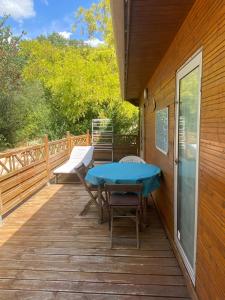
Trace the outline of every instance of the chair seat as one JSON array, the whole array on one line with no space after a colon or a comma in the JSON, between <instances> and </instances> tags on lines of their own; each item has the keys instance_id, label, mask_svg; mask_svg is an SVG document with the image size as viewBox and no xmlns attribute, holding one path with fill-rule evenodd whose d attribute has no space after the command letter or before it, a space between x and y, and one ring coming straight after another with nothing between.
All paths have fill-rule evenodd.
<instances>
[{"instance_id":1,"label":"chair seat","mask_svg":"<svg viewBox=\"0 0 225 300\"><path fill-rule=\"evenodd\" d=\"M92 191L98 191L98 186L96 185L94 185L87 183L88 188Z\"/></svg>"},{"instance_id":2,"label":"chair seat","mask_svg":"<svg viewBox=\"0 0 225 300\"><path fill-rule=\"evenodd\" d=\"M89 183L86 183L90 191L98 191L98 187L99 189L98 185L93 185ZM104 189L105 188L101 187L101 191L104 191Z\"/></svg>"},{"instance_id":3,"label":"chair seat","mask_svg":"<svg viewBox=\"0 0 225 300\"><path fill-rule=\"evenodd\" d=\"M112 206L138 206L139 204L139 199L137 194L129 193L121 194L117 193L113 193L110 198L110 203L108 203Z\"/></svg>"}]
</instances>

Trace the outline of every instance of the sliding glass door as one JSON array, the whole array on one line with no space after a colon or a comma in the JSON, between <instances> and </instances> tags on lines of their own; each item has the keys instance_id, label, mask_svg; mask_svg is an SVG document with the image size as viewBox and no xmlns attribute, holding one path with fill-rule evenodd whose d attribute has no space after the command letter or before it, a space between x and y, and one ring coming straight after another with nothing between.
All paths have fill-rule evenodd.
<instances>
[{"instance_id":1,"label":"sliding glass door","mask_svg":"<svg viewBox=\"0 0 225 300\"><path fill-rule=\"evenodd\" d=\"M177 85L177 100L176 129L175 175L175 196L176 200L175 223L175 239L186 266L194 283L195 271L196 234L198 187L198 166L199 144L199 128L200 124L199 120L200 110L201 71L201 64L202 56L200 52L182 68L177 73L176 81Z\"/></svg>"}]
</instances>

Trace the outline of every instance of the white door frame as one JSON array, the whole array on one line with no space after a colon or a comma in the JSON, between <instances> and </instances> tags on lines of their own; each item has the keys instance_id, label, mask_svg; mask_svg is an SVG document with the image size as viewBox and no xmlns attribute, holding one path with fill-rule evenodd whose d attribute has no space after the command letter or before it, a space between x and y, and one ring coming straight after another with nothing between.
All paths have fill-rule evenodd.
<instances>
[{"instance_id":1,"label":"white door frame","mask_svg":"<svg viewBox=\"0 0 225 300\"><path fill-rule=\"evenodd\" d=\"M199 166L199 146L200 140L200 113L201 91L202 64L202 49L200 49L177 71L176 76L176 110L175 117L176 115L175 134L175 141L174 148L175 152L174 155L175 159L174 164L174 202L175 200L174 207L174 237L176 245L179 251L185 265L192 281L195 286L196 264L197 228L198 204L198 188ZM178 150L179 116L179 94L180 88L179 81L189 73L197 67L199 67L199 101L197 127L198 128L197 133L197 148L196 167L197 165L196 172L196 183L195 187L196 191L195 196L195 221L194 244L194 263L192 268L189 262L181 245L177 236L177 198L178 164Z\"/></svg>"}]
</instances>

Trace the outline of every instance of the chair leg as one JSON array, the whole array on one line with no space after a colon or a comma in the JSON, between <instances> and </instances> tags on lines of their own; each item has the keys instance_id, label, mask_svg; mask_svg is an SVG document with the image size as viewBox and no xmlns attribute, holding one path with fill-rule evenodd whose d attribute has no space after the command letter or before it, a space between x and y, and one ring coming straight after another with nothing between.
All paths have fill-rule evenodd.
<instances>
[{"instance_id":1,"label":"chair leg","mask_svg":"<svg viewBox=\"0 0 225 300\"><path fill-rule=\"evenodd\" d=\"M108 207L108 225L110 231L111 228L111 207Z\"/></svg>"},{"instance_id":2,"label":"chair leg","mask_svg":"<svg viewBox=\"0 0 225 300\"><path fill-rule=\"evenodd\" d=\"M85 205L83 209L79 214L79 216L85 215L92 204L93 203L95 203L93 199L90 199L86 205Z\"/></svg>"},{"instance_id":3,"label":"chair leg","mask_svg":"<svg viewBox=\"0 0 225 300\"><path fill-rule=\"evenodd\" d=\"M144 215L144 199L142 198L141 204L139 208L139 228L141 232L143 228L144 230L144 223L143 225L144 221L144 217L143 219Z\"/></svg>"},{"instance_id":4,"label":"chair leg","mask_svg":"<svg viewBox=\"0 0 225 300\"><path fill-rule=\"evenodd\" d=\"M139 212L137 207L136 212L136 232L137 244L137 248L141 247L140 246L139 231Z\"/></svg>"},{"instance_id":5,"label":"chair leg","mask_svg":"<svg viewBox=\"0 0 225 300\"><path fill-rule=\"evenodd\" d=\"M143 226L144 228L147 227L147 200L146 196L143 200L144 204L143 202Z\"/></svg>"},{"instance_id":6,"label":"chair leg","mask_svg":"<svg viewBox=\"0 0 225 300\"><path fill-rule=\"evenodd\" d=\"M113 209L111 206L110 211L110 247L112 250L113 244Z\"/></svg>"},{"instance_id":7,"label":"chair leg","mask_svg":"<svg viewBox=\"0 0 225 300\"><path fill-rule=\"evenodd\" d=\"M103 204L101 187L99 185L98 190L98 203L99 205L98 209L99 215L99 219L98 223L101 224L103 221Z\"/></svg>"},{"instance_id":8,"label":"chair leg","mask_svg":"<svg viewBox=\"0 0 225 300\"><path fill-rule=\"evenodd\" d=\"M150 193L150 196L152 200L153 202L154 200L152 193Z\"/></svg>"},{"instance_id":9,"label":"chair leg","mask_svg":"<svg viewBox=\"0 0 225 300\"><path fill-rule=\"evenodd\" d=\"M99 209L99 205L97 201L97 197L92 196L94 197L90 199L86 204L83 209L79 214L80 216L85 215L92 204L93 204L95 205L97 209Z\"/></svg>"}]
</instances>

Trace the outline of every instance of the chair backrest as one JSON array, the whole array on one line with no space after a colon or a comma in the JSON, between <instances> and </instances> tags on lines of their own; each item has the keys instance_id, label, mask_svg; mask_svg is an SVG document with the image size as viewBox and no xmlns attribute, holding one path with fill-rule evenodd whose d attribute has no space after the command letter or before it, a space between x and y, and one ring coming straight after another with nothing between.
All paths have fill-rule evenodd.
<instances>
[{"instance_id":1,"label":"chair backrest","mask_svg":"<svg viewBox=\"0 0 225 300\"><path fill-rule=\"evenodd\" d=\"M139 183L140 184L105 184L105 187L106 191L113 192L126 192L139 193L141 192L143 188L143 184Z\"/></svg>"},{"instance_id":2,"label":"chair backrest","mask_svg":"<svg viewBox=\"0 0 225 300\"><path fill-rule=\"evenodd\" d=\"M86 174L87 174L88 169L82 162L81 166L77 167L75 170L78 177L83 185L85 189L91 197L92 199L93 197L93 195L85 179Z\"/></svg>"},{"instance_id":3,"label":"chair backrest","mask_svg":"<svg viewBox=\"0 0 225 300\"><path fill-rule=\"evenodd\" d=\"M87 173L87 168L82 162L81 165L79 167L75 168L77 174L79 178L83 179L83 181Z\"/></svg>"},{"instance_id":4,"label":"chair backrest","mask_svg":"<svg viewBox=\"0 0 225 300\"><path fill-rule=\"evenodd\" d=\"M127 157L122 157L124 158L120 159L119 163L128 162L144 163L146 163L143 159L137 156L125 156Z\"/></svg>"},{"instance_id":5,"label":"chair backrest","mask_svg":"<svg viewBox=\"0 0 225 300\"><path fill-rule=\"evenodd\" d=\"M109 202L111 195L113 192L116 193L137 193L137 194L139 198L139 204L141 204L142 198L142 196L143 184L105 184L105 189L107 201Z\"/></svg>"}]
</instances>

